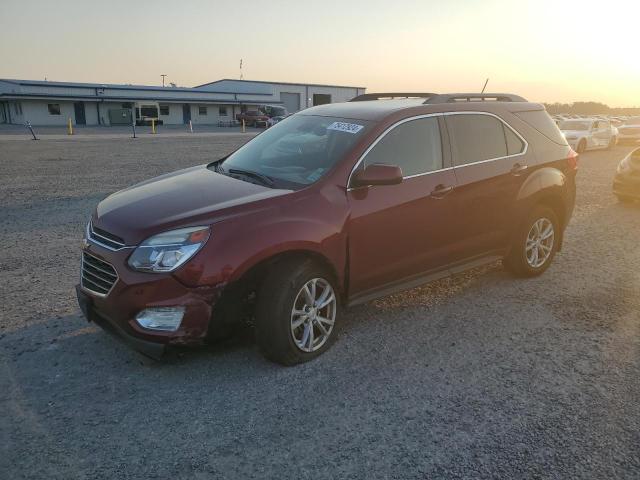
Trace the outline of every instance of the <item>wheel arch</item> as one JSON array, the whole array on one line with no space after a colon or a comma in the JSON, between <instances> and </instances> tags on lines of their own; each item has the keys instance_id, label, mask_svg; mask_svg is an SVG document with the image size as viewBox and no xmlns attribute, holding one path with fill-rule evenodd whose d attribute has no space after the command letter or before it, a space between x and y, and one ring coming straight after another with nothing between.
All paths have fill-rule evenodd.
<instances>
[{"instance_id":1,"label":"wheel arch","mask_svg":"<svg viewBox=\"0 0 640 480\"><path fill-rule=\"evenodd\" d=\"M219 299L213 307L212 320L219 324L232 324L246 316L254 313L248 309L254 308L251 304L251 295L259 289L267 275L280 264L284 262L298 260L302 262L306 260L313 261L322 268L327 270L332 277L342 301L344 301L346 292L342 281L343 277L330 259L318 251L311 248L298 247L274 252L261 258L248 267L239 272L223 289Z\"/></svg>"},{"instance_id":2,"label":"wheel arch","mask_svg":"<svg viewBox=\"0 0 640 480\"><path fill-rule=\"evenodd\" d=\"M524 206L520 211L520 218L523 218L532 209L539 205L545 206L553 210L560 224L559 241L558 249L562 249L564 234L564 230L569 220L568 216L567 205L564 194L567 184L567 178L560 170L552 167L545 167L536 171L531 175L527 179L521 188L518 197L518 201Z\"/></svg>"}]
</instances>

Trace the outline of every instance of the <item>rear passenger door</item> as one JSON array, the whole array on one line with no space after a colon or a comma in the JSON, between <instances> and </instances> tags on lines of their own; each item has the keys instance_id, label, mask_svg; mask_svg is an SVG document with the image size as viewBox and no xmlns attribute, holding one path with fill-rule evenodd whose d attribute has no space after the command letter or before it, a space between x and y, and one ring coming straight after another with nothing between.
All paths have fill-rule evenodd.
<instances>
[{"instance_id":1,"label":"rear passenger door","mask_svg":"<svg viewBox=\"0 0 640 480\"><path fill-rule=\"evenodd\" d=\"M516 131L495 115L482 112L452 112L445 116L447 128L451 141L451 149L457 183L457 187L454 194L459 221L456 242L452 247L454 262L461 262L494 254L499 255L508 244L510 232L512 228L515 201L520 188L527 175L526 142Z\"/></svg>"}]
</instances>

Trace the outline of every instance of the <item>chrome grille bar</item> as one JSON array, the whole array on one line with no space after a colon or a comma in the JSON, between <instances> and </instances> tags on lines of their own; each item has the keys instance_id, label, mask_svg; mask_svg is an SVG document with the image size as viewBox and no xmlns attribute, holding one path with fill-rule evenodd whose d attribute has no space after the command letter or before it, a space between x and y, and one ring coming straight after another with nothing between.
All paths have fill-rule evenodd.
<instances>
[{"instance_id":1,"label":"chrome grille bar","mask_svg":"<svg viewBox=\"0 0 640 480\"><path fill-rule=\"evenodd\" d=\"M89 222L86 234L87 234L87 239L112 251L117 251L127 247L123 239L103 230L93 226L93 222Z\"/></svg>"},{"instance_id":2,"label":"chrome grille bar","mask_svg":"<svg viewBox=\"0 0 640 480\"><path fill-rule=\"evenodd\" d=\"M83 288L99 296L106 296L112 289L118 278L117 273L112 265L84 251L83 250L81 266L81 284Z\"/></svg>"}]
</instances>

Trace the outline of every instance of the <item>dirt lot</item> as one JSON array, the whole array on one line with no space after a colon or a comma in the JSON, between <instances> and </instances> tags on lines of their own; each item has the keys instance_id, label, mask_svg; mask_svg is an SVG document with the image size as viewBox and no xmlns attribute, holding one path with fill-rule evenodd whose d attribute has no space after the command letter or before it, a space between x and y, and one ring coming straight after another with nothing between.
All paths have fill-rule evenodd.
<instances>
[{"instance_id":1,"label":"dirt lot","mask_svg":"<svg viewBox=\"0 0 640 480\"><path fill-rule=\"evenodd\" d=\"M353 309L344 316L344 328L333 349L314 362L290 369L264 362L249 335L160 364L151 364L81 318L72 291L78 275L81 231L94 205L110 192L149 177L216 158L248 137L237 136L20 141L0 139L0 234L2 250L0 257L0 479L246 478L401 478L640 478L640 207L618 205L609 190L616 164L629 147L582 155L577 205L563 251L545 276L530 280L513 280L497 265Z\"/></svg>"}]
</instances>

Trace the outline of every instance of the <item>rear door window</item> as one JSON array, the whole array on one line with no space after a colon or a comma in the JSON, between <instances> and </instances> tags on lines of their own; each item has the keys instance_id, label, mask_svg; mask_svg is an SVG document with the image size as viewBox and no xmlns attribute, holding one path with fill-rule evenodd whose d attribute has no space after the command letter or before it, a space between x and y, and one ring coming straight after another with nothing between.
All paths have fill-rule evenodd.
<instances>
[{"instance_id":1,"label":"rear door window","mask_svg":"<svg viewBox=\"0 0 640 480\"><path fill-rule=\"evenodd\" d=\"M481 114L455 114L445 116L450 136L455 167L492 159L507 157L508 151L506 133L502 122L493 116ZM512 140L512 149L518 151L518 144Z\"/></svg>"},{"instance_id":2,"label":"rear door window","mask_svg":"<svg viewBox=\"0 0 640 480\"><path fill-rule=\"evenodd\" d=\"M387 133L367 154L364 160L364 165L378 164L399 166L402 170L403 176L407 177L435 171L443 168L442 145L437 117L428 117L408 121L397 126Z\"/></svg>"}]
</instances>

